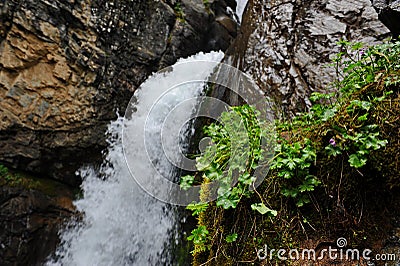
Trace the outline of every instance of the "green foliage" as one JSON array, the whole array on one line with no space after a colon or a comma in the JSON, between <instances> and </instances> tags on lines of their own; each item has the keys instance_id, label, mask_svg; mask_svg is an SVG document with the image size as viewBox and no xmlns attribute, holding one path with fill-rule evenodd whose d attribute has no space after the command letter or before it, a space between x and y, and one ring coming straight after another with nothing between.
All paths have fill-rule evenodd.
<instances>
[{"instance_id":1,"label":"green foliage","mask_svg":"<svg viewBox=\"0 0 400 266\"><path fill-rule=\"evenodd\" d=\"M362 43L357 43L353 44L345 40L341 40L338 44L341 45L341 52L337 54L333 61L337 67L337 72L340 73L339 67L343 67L342 81L337 82L341 92L345 92L347 93L359 90L366 85L374 82L381 73L386 72L386 73L400 70L400 41L389 42L378 45L365 48ZM392 83L398 83L397 79L388 79L388 85Z\"/></svg>"},{"instance_id":2,"label":"green foliage","mask_svg":"<svg viewBox=\"0 0 400 266\"><path fill-rule=\"evenodd\" d=\"M190 188L193 184L194 180L194 176L190 175L186 175L186 176L181 177L180 187L184 190L186 190Z\"/></svg>"},{"instance_id":3,"label":"green foliage","mask_svg":"<svg viewBox=\"0 0 400 266\"><path fill-rule=\"evenodd\" d=\"M259 212L259 213L263 215L265 214L269 214L271 216L277 216L277 211L269 208L262 203L258 203L256 204L252 204L251 206L252 210L255 210Z\"/></svg>"},{"instance_id":4,"label":"green foliage","mask_svg":"<svg viewBox=\"0 0 400 266\"><path fill-rule=\"evenodd\" d=\"M333 200L334 192L341 192L346 195L347 204L352 205L350 197L357 194L363 179L358 177L365 177L365 184L375 177L369 176L367 171L379 171L385 163L378 156L386 155L389 148L393 148L393 133L387 127L397 129L396 109L388 112L387 107L396 106L390 94L398 95L398 86L400 82L400 41L367 47L360 43L352 44L346 41L340 41L341 51L333 60L337 69L338 79L335 83L336 91L328 93L314 92L309 98L314 103L309 112L300 114L290 120L276 121L276 138L275 155L269 162L271 170L261 186L256 190L251 189L254 182L254 170L264 158L260 139L265 138L268 132L262 124L252 123L257 116L244 115L245 111L251 114L255 110L248 106L235 107L228 112L222 114L221 123L215 123L205 128L206 134L211 137L212 143L197 160L197 168L205 181L219 181L218 198L215 206L206 206L202 202L189 207L200 220L199 226L209 225L206 220L212 216L217 220L208 229L211 236L207 240L213 244L209 256L215 256L215 262L222 258L216 254L216 249L228 259L230 246L223 247L224 243L235 243L238 249L254 249L254 245L265 244L271 234L263 235L263 232L275 231L280 245L284 244L285 235L295 228L307 231L306 224L314 230L321 224L322 214L335 212L330 203L336 204L344 197ZM245 237L238 238L236 233L226 236L220 232L233 225L231 231L252 230L258 235L251 244ZM319 213L315 217L312 208L302 208L311 202L311 195ZM243 218L253 218L254 223L242 222ZM240 205L234 212L223 212L220 210L236 208ZM248 211L249 207L255 211L253 215ZM249 139L247 147L242 141ZM262 202L253 201L258 196ZM386 148L385 152L373 152ZM242 199L252 197L243 203ZM319 188L324 183L324 189Z\"/></svg>"},{"instance_id":5,"label":"green foliage","mask_svg":"<svg viewBox=\"0 0 400 266\"><path fill-rule=\"evenodd\" d=\"M231 111L222 113L220 120L222 123L214 123L209 126L205 127L204 131L211 139L213 144L206 149L203 155L197 159L197 167L200 171L204 171L207 178L213 181L219 181L218 196L216 204L223 207L224 209L235 208L242 197L247 197L251 195L250 189L256 177L252 176L257 165L257 162L262 159L262 150L261 146L262 136L266 135L264 124L258 119L259 114L254 107L247 105L236 107L232 107ZM235 177L238 181L233 186Z\"/></svg>"},{"instance_id":6,"label":"green foliage","mask_svg":"<svg viewBox=\"0 0 400 266\"><path fill-rule=\"evenodd\" d=\"M316 160L316 148L313 146L311 141L307 138L297 142L291 143L285 139L278 137L280 142L277 146L275 150L277 153L271 165L271 169L277 171L277 176L288 180L291 179L295 179L295 182L281 182L282 186L281 191L284 196L297 199L296 205L300 207L307 203L309 198L304 194L313 191L321 182L314 176L310 174L310 169Z\"/></svg>"},{"instance_id":7,"label":"green foliage","mask_svg":"<svg viewBox=\"0 0 400 266\"><path fill-rule=\"evenodd\" d=\"M190 204L186 207L187 209L192 211L192 215L195 216L196 216L203 212L207 209L208 205L208 203L204 203L200 202L198 203L194 203Z\"/></svg>"},{"instance_id":8,"label":"green foliage","mask_svg":"<svg viewBox=\"0 0 400 266\"><path fill-rule=\"evenodd\" d=\"M185 16L180 2L177 2L174 7L175 14L178 20L180 20L182 22L186 21L185 20Z\"/></svg>"},{"instance_id":9,"label":"green foliage","mask_svg":"<svg viewBox=\"0 0 400 266\"><path fill-rule=\"evenodd\" d=\"M21 179L20 179L19 175L11 173L8 168L3 165L0 164L0 178L2 178L9 184L13 185L17 185L21 183Z\"/></svg>"},{"instance_id":10,"label":"green foliage","mask_svg":"<svg viewBox=\"0 0 400 266\"><path fill-rule=\"evenodd\" d=\"M5 177L9 173L8 168L3 165L0 164L0 175L1 177Z\"/></svg>"},{"instance_id":11,"label":"green foliage","mask_svg":"<svg viewBox=\"0 0 400 266\"><path fill-rule=\"evenodd\" d=\"M199 172L202 172L204 179L218 183L216 206L225 209L236 208L238 204L243 197L247 198L254 193L252 186L256 179L253 175L259 161L263 159L262 141L264 136L267 136L267 127L265 122L259 119L259 112L254 107L247 105L232 107L229 111L221 113L220 122L212 123L204 128L204 133L211 138L212 144L208 146L200 156L196 158L196 167ZM207 209L208 204L203 202L190 204L187 208L192 211L193 216L199 215ZM181 179L180 185L184 190L194 184L195 176L184 176ZM259 206L257 210L262 213L264 210ZM274 214L274 210L268 210L269 213ZM195 242L195 250L197 245Z\"/></svg>"},{"instance_id":12,"label":"green foliage","mask_svg":"<svg viewBox=\"0 0 400 266\"><path fill-rule=\"evenodd\" d=\"M225 239L227 243L230 243L235 242L238 236L238 234L236 233L231 234L227 235Z\"/></svg>"},{"instance_id":13,"label":"green foliage","mask_svg":"<svg viewBox=\"0 0 400 266\"><path fill-rule=\"evenodd\" d=\"M371 151L384 148L388 141L379 138L378 126L369 122L369 118L377 103L384 101L391 91L385 92L380 96L374 95L365 95L358 93L361 89L381 78L385 70L390 78L385 78L386 86L396 84L398 80L395 75L390 75L391 71L400 71L399 57L400 49L400 42L388 43L364 49L361 43L352 44L346 41L339 42L342 48L333 61L337 67L337 72L341 78L337 83L339 91L335 101L330 100L336 95L332 93L325 93L313 92L310 99L314 104L310 112L298 115L292 121L278 122L279 132L292 131L306 131L310 132L321 125L325 125L326 129L332 136L329 143L323 144L326 155L335 157L345 155L351 167L358 168L365 166ZM285 196L297 199L297 206L302 206L308 202L307 193L314 190L320 183L316 177L311 174L313 165L316 161L317 147L313 146L312 142L306 138L294 143L282 137L278 136L277 154L270 168L277 170L277 176L286 179L295 179L295 182L287 182L287 186L282 186L281 192ZM335 117L350 117L351 124L342 125ZM339 69L343 68L343 74Z\"/></svg>"},{"instance_id":14,"label":"green foliage","mask_svg":"<svg viewBox=\"0 0 400 266\"><path fill-rule=\"evenodd\" d=\"M214 123L204 128L205 134L211 138L212 144L206 148L203 154L196 159L196 168L203 173L204 177L211 181L217 181L219 185L217 192L218 196L216 204L226 209L235 208L242 197L249 197L252 193L250 189L256 178L252 175L257 166L258 161L263 158L261 145L262 137L267 134L264 122L259 121L258 117L259 113L252 107L247 105L236 107L232 107L229 112L223 112L220 119L221 123ZM186 188L194 183L194 176L185 176L181 178L181 187Z\"/></svg>"},{"instance_id":15,"label":"green foliage","mask_svg":"<svg viewBox=\"0 0 400 266\"><path fill-rule=\"evenodd\" d=\"M206 243L208 238L209 232L206 227L207 226L200 226L193 230L192 230L191 234L187 239L191 241L195 244L195 248L192 252L192 253L204 251L206 250Z\"/></svg>"},{"instance_id":16,"label":"green foliage","mask_svg":"<svg viewBox=\"0 0 400 266\"><path fill-rule=\"evenodd\" d=\"M13 169L9 169L0 163L0 185L4 185L14 187L22 187L25 189L32 189L37 190L42 192L46 195L53 197L57 197L58 196L66 191L70 191L72 189L69 187L66 188L66 186L54 180L33 176L25 172L19 171Z\"/></svg>"},{"instance_id":17,"label":"green foliage","mask_svg":"<svg viewBox=\"0 0 400 266\"><path fill-rule=\"evenodd\" d=\"M378 125L369 123L369 118L376 105L380 102L384 101L393 91L384 91L382 95L364 95L358 92L369 84L376 82L385 74L385 86L397 85L398 81L398 75L391 74L400 70L399 56L400 52L400 42L398 41L365 48L360 43L352 44L346 41L341 41L342 52L339 53L334 60L338 66L344 66L342 79L337 82L340 89L341 97L334 106L330 105L324 106L325 109L333 107L337 109L344 107L346 115L352 117L351 123L344 126L339 124L334 125L333 132L335 132L338 143L324 147L329 156L338 156L345 152L348 157L348 161L351 167L360 168L366 165L370 152L385 147L388 141L379 138L379 132Z\"/></svg>"},{"instance_id":18,"label":"green foliage","mask_svg":"<svg viewBox=\"0 0 400 266\"><path fill-rule=\"evenodd\" d=\"M309 130L320 124L329 123L330 129L332 133L332 142L325 146L326 155L335 157L344 154L348 157L348 161L351 167L360 168L366 165L370 152L385 147L387 141L379 138L378 126L369 122L369 118L376 105L380 102L384 101L393 91L384 91L382 95L363 95L359 91L369 84L373 83L380 79L384 73L386 86L396 85L399 80L398 76L392 73L400 70L399 56L400 52L400 42L386 43L379 45L366 48L360 43L353 44L345 40L338 42L341 46L341 50L333 60L340 78L337 82L340 95L334 103L325 101L331 98L334 94L313 93L310 98L314 103L310 113L303 114L295 118L291 124L292 129L302 127L309 129ZM339 113L343 117L351 117L350 124L343 125L332 119ZM283 192L289 196L299 195L294 190ZM342 67L344 72L339 71Z\"/></svg>"},{"instance_id":19,"label":"green foliage","mask_svg":"<svg viewBox=\"0 0 400 266\"><path fill-rule=\"evenodd\" d=\"M351 142L352 146L348 146L343 145L343 150L349 150L349 147L353 148L355 151L355 153L351 154L348 161L352 167L359 168L363 166L367 163L368 158L367 157L371 151L379 149L387 145L387 140L382 140L378 138L380 132L375 132L377 127L376 125L368 125L360 130L360 132L350 135L345 132L343 132L342 136L345 141L348 140Z\"/></svg>"},{"instance_id":20,"label":"green foliage","mask_svg":"<svg viewBox=\"0 0 400 266\"><path fill-rule=\"evenodd\" d=\"M243 198L250 198L255 192L262 202L250 202L251 209L273 221L281 219L291 219L289 213L273 210L280 207L275 204L267 204L266 199L282 203L281 195L294 202L299 209L310 202L310 195L322 184L321 163L340 156L341 161L347 163L346 168L355 168L360 173L371 158L371 153L386 146L389 142L382 138L381 129L374 118L377 106L387 100L388 96L393 93L392 88L400 83L400 41L365 48L361 43L352 44L346 41L340 41L341 50L333 60L337 69L338 79L336 83L336 92L330 93L313 92L310 97L313 105L309 112L300 114L288 121L276 121L277 134L274 136L277 142L274 158L270 161L271 174L264 180L265 190L262 195L252 188L255 180L254 171L264 158L264 152L261 142L268 137L268 127L258 119L258 113L253 107L246 105L235 107L221 115L219 123L214 123L204 128L204 132L211 138L212 144L208 146L203 154L196 159L196 166L204 181L218 181L216 207L223 209L236 208ZM200 202L192 204L187 208L193 211L193 215L200 215L208 210L208 204ZM186 188L195 183L194 178L186 176L181 179L181 187ZM237 234L225 236L226 242L231 243L237 239ZM368 91L369 86L379 84L379 90ZM206 246L203 241L198 250L204 250ZM207 229L203 224L199 224L198 228Z\"/></svg>"}]
</instances>

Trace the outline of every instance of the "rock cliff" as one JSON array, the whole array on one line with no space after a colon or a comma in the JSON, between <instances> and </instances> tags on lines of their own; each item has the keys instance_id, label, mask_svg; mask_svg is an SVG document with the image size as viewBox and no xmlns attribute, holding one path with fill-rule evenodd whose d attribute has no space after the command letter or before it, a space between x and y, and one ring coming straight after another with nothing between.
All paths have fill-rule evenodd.
<instances>
[{"instance_id":1,"label":"rock cliff","mask_svg":"<svg viewBox=\"0 0 400 266\"><path fill-rule=\"evenodd\" d=\"M339 52L340 46L336 43L341 39L363 42L367 45L376 43L390 36L390 32L378 18L377 14L369 0L359 0L355 1L345 0L324 0L302 1L297 0L285 1L270 1L250 0L243 20L243 24L239 36L228 52L231 56L230 60L235 64L253 77L266 94L272 96L281 107L284 114L295 113L301 110L306 110L311 104L308 97L313 91L325 90L337 77L335 67L327 65L331 62L331 56Z\"/></svg>"},{"instance_id":2,"label":"rock cliff","mask_svg":"<svg viewBox=\"0 0 400 266\"><path fill-rule=\"evenodd\" d=\"M222 20L230 20L226 3L222 1L183 0L179 1L80 0L58 1L7 0L0 2L0 161L12 167L50 176L72 185L77 185L79 180L74 173L82 164L96 162L101 158L101 151L106 146L104 134L109 121L116 118L116 111L123 112L133 92L149 74L175 62L179 58L201 51L226 49L235 34L236 27L230 28L223 24Z\"/></svg>"}]
</instances>

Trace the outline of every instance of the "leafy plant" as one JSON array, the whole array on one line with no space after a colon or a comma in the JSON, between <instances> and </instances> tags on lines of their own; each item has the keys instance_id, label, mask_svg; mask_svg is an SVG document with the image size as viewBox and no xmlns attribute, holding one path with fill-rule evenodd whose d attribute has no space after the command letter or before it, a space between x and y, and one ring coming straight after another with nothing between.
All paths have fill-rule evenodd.
<instances>
[{"instance_id":1,"label":"leafy plant","mask_svg":"<svg viewBox=\"0 0 400 266\"><path fill-rule=\"evenodd\" d=\"M8 168L3 165L0 164L0 177L4 177L9 174Z\"/></svg>"},{"instance_id":2,"label":"leafy plant","mask_svg":"<svg viewBox=\"0 0 400 266\"><path fill-rule=\"evenodd\" d=\"M341 92L353 92L359 90L366 85L375 81L378 75L384 72L396 71L400 70L400 65L399 61L400 57L400 41L390 42L365 48L362 43L352 43L343 39L338 43L341 47L341 52L339 52L333 60L337 69L338 76L343 78L337 82ZM343 66L344 76L339 68ZM388 79L388 86L393 80L392 79ZM398 79L393 79L394 83Z\"/></svg>"},{"instance_id":3,"label":"leafy plant","mask_svg":"<svg viewBox=\"0 0 400 266\"><path fill-rule=\"evenodd\" d=\"M221 113L220 122L212 123L204 128L204 133L211 138L212 143L205 150L200 156L196 158L196 167L198 171L202 173L204 180L213 181L218 184L216 206L225 209L236 208L238 204L243 197L248 197L254 193L254 189L253 185L256 180L254 176L254 171L258 166L258 162L263 159L262 141L267 134L266 122L259 120L259 113L253 106L246 105L236 107L232 107L229 111ZM192 211L192 215L197 216L207 209L208 204L203 202L191 203L187 208ZM182 176L180 184L183 189L187 189L194 184L195 180L194 176ZM260 206L258 211L262 210ZM273 210L270 210L273 215Z\"/></svg>"},{"instance_id":4,"label":"leafy plant","mask_svg":"<svg viewBox=\"0 0 400 266\"><path fill-rule=\"evenodd\" d=\"M21 179L19 175L14 173L11 173L7 167L3 165L0 164L0 178L2 178L7 182L10 184L17 185L21 183Z\"/></svg>"},{"instance_id":5,"label":"leafy plant","mask_svg":"<svg viewBox=\"0 0 400 266\"><path fill-rule=\"evenodd\" d=\"M392 73L400 70L399 58L400 50L400 41L390 42L366 48L362 43L353 43L343 40L337 44L341 45L341 50L334 59L334 65L337 67L338 77L337 85L339 89L340 96L335 103L315 104L312 108L310 114L306 114L298 118L304 126L307 121L312 124L317 124L329 121L340 111L345 115L352 117L352 122L344 127L338 124L330 124L335 135L330 142L325 148L328 156L338 156L344 153L348 156L348 161L351 167L358 168L365 166L368 160L368 156L371 151L380 149L386 145L387 141L379 138L378 126L368 122L372 112L376 104L386 99L394 91L384 91L382 95L363 95L358 92L367 85L375 82L381 78L384 72L387 77L384 79L386 86L396 85L398 81L397 75ZM315 102L328 99L332 94L313 93L310 99ZM339 70L343 66L343 71Z\"/></svg>"},{"instance_id":6,"label":"leafy plant","mask_svg":"<svg viewBox=\"0 0 400 266\"><path fill-rule=\"evenodd\" d=\"M350 135L344 132L342 135L345 140L350 140L352 145L356 150L353 154L349 155L349 159L348 161L352 167L359 168L365 165L367 161L367 157L371 151L379 149L387 145L387 140L382 140L378 138L380 132L373 132L378 127L375 125L371 125L364 127L360 132ZM346 147L343 149L347 150L350 149Z\"/></svg>"},{"instance_id":7,"label":"leafy plant","mask_svg":"<svg viewBox=\"0 0 400 266\"><path fill-rule=\"evenodd\" d=\"M203 154L196 159L196 168L203 173L203 177L211 181L217 181L219 185L217 191L218 195L216 204L226 209L235 208L242 197L247 197L251 195L251 186L256 179L253 175L258 165L257 162L263 158L263 151L261 146L262 138L267 134L264 122L259 121L258 117L259 113L255 108L248 105L242 105L244 106L232 107L230 111L222 113L220 123L214 123L204 128L205 134L211 138L212 144L206 148ZM193 185L194 176L185 176L181 178L181 187L186 189L189 185Z\"/></svg>"},{"instance_id":8,"label":"leafy plant","mask_svg":"<svg viewBox=\"0 0 400 266\"><path fill-rule=\"evenodd\" d=\"M191 241L195 244L195 249L191 253L204 251L206 250L206 244L208 237L209 232L206 227L207 226L200 226L193 230L192 230L191 234L187 239Z\"/></svg>"},{"instance_id":9,"label":"leafy plant","mask_svg":"<svg viewBox=\"0 0 400 266\"><path fill-rule=\"evenodd\" d=\"M271 169L276 170L277 172L277 176L287 180L295 178L296 182L282 182L282 184L286 184L288 185L283 185L281 191L284 196L297 199L297 206L301 207L308 202L307 196L303 194L312 191L320 184L320 181L314 176L310 174L310 169L316 160L316 150L309 139L305 139L299 142L291 143L283 138L278 139L281 143L277 145L275 150L277 153L271 165Z\"/></svg>"},{"instance_id":10,"label":"leafy plant","mask_svg":"<svg viewBox=\"0 0 400 266\"><path fill-rule=\"evenodd\" d=\"M252 204L251 207L252 209L258 211L260 214L265 215L263 214L268 214L272 216L277 216L277 211L271 209L266 206L262 203L258 203L256 204Z\"/></svg>"},{"instance_id":11,"label":"leafy plant","mask_svg":"<svg viewBox=\"0 0 400 266\"><path fill-rule=\"evenodd\" d=\"M176 4L174 6L175 16L176 14L177 19L181 21L182 22L186 21L185 20L185 16L180 2L176 2Z\"/></svg>"},{"instance_id":12,"label":"leafy plant","mask_svg":"<svg viewBox=\"0 0 400 266\"><path fill-rule=\"evenodd\" d=\"M188 189L193 185L194 181L194 176L190 175L186 175L186 176L181 177L180 187L184 190L187 190Z\"/></svg>"},{"instance_id":13,"label":"leafy plant","mask_svg":"<svg viewBox=\"0 0 400 266\"><path fill-rule=\"evenodd\" d=\"M343 40L339 42L341 50L333 60L338 74L335 92L326 93L314 92L309 99L314 103L309 112L300 114L289 120L276 122L277 133L276 137L275 156L270 162L271 175L262 196L252 187L256 180L254 173L261 161L265 159L262 141L266 139L269 133L266 124L258 119L259 113L252 107L247 105L232 107L229 111L222 113L218 123L214 123L204 128L205 134L211 138L212 142L196 160L196 167L205 184L213 181L218 184L216 208L229 209L236 208L243 198L248 198L255 193L262 202L250 202L251 209L272 219L280 219L281 215L274 209L274 205L267 204L266 198L282 202L276 195L278 194L293 200L297 207L301 208L310 202L310 196L321 183L323 176L319 176L319 163L331 158L340 156L343 162L348 162L347 167L356 168L359 173L370 159L371 152L384 148L389 142L381 137L379 126L373 122L377 105L383 101L394 91L389 89L399 84L400 58L400 41L367 47L360 43L352 43ZM209 205L203 202L188 205L196 217L208 210ZM181 178L181 186L184 190L196 183L194 176L186 176ZM384 84L386 88L366 93L367 87L377 83ZM204 250L209 239L202 237L203 241L196 250ZM237 235L229 235L224 239L229 243L236 241ZM199 223L199 231L208 229ZM267 194L273 190L273 197Z\"/></svg>"},{"instance_id":14,"label":"leafy plant","mask_svg":"<svg viewBox=\"0 0 400 266\"><path fill-rule=\"evenodd\" d=\"M187 209L192 211L192 215L195 216L196 216L203 212L207 209L208 205L208 203L204 203L200 202L198 203L194 203L190 204L186 207Z\"/></svg>"},{"instance_id":15,"label":"leafy plant","mask_svg":"<svg viewBox=\"0 0 400 266\"><path fill-rule=\"evenodd\" d=\"M231 234L227 235L225 239L227 243L230 243L235 242L238 236L238 234L236 233Z\"/></svg>"},{"instance_id":16,"label":"leafy plant","mask_svg":"<svg viewBox=\"0 0 400 266\"><path fill-rule=\"evenodd\" d=\"M212 252L229 250L220 247L218 243L235 243L235 245L247 245L236 233L224 236L225 226L246 227L246 223L241 223L230 216L223 216L223 210L241 207L234 212L224 212L241 219L243 214L249 216L248 207L258 215L247 228L259 234L253 242L260 245L269 240L261 231L275 230L280 246L287 238L281 231L290 231L294 223L300 223L302 230L305 223L315 230L315 216L306 216L310 210L300 209L310 203L312 195L318 208L323 207L329 213L334 211L330 203L333 191L343 189L358 189L362 178L351 178L354 174L371 178L362 171L372 169L379 170L382 166L376 162L383 153L372 153L388 145L388 150L393 148L393 143L387 144L394 137L387 134L385 119L380 116L392 99L388 99L389 95L397 92L400 81L400 40L367 48L361 43L351 43L345 40L338 42L342 49L333 60L338 74L338 80L334 83L336 91L327 93L315 92L309 97L313 104L309 112L301 113L290 119L276 121L276 137L275 155L269 162L271 171L258 190L251 189L255 181L254 172L264 158L264 152L261 141L268 133L265 126L257 120L257 112L250 106L235 107L221 115L220 123L214 123L204 128L204 132L212 139L212 143L197 160L198 174L196 180L201 176L204 184L214 180L218 183L216 204L194 203L187 207L199 218L199 226L210 232L200 246L204 250L213 247ZM181 182L182 188L196 183L194 177L183 177ZM215 229L204 227L211 215L217 220L227 220L214 223ZM325 197L328 190L330 199L325 198L323 204L318 204L319 196ZM322 169L326 166L335 168L340 162L342 167L335 169ZM317 190L323 181L325 188ZM259 197L262 201L254 201L254 197ZM243 203L243 198L252 198ZM342 200L338 192L338 202ZM298 207L293 209L292 202ZM264 215L260 220L259 214ZM208 241L213 244L207 246Z\"/></svg>"}]
</instances>

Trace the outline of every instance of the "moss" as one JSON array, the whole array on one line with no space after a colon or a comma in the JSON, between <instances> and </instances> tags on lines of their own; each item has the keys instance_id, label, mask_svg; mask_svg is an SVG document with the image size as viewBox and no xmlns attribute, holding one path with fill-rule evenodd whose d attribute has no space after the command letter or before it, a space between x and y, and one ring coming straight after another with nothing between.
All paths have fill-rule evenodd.
<instances>
[{"instance_id":1,"label":"moss","mask_svg":"<svg viewBox=\"0 0 400 266\"><path fill-rule=\"evenodd\" d=\"M184 13L180 2L178 2L174 5L174 9L175 15L178 21L183 22L185 22L185 15Z\"/></svg>"},{"instance_id":2,"label":"moss","mask_svg":"<svg viewBox=\"0 0 400 266\"><path fill-rule=\"evenodd\" d=\"M60 191L62 191L64 195L65 191L72 191L75 195L78 191L74 191L74 190L61 183L51 179L45 178L40 178L31 174L22 171L12 170L14 169L9 169L2 165L0 165L1 169L3 169L0 174L0 186L22 187L22 188L30 190L37 190L42 192L46 195L53 197L60 195Z\"/></svg>"},{"instance_id":3,"label":"moss","mask_svg":"<svg viewBox=\"0 0 400 266\"><path fill-rule=\"evenodd\" d=\"M203 0L203 4L206 11L210 16L212 13L211 6L211 2L210 4L209 0Z\"/></svg>"},{"instance_id":4,"label":"moss","mask_svg":"<svg viewBox=\"0 0 400 266\"><path fill-rule=\"evenodd\" d=\"M315 124L308 128L294 126L289 130L281 130L277 133L290 143L309 138L317 151L317 159L309 172L319 178L323 185L309 193L311 203L305 207L299 208L292 199L283 197L279 189L282 182L290 182L279 177L277 171L270 170L262 185L257 190L273 209L277 210L279 214L273 219L251 211L250 204L259 201L259 197L255 195L239 203L236 209L227 211L210 204L209 208L199 216L199 225L205 225L210 231L209 251L194 254L194 265L238 265L245 263L260 264L256 252L267 244L270 249L291 248L307 245L311 248L324 241L334 241L339 237L345 237L351 247L373 248L378 249L390 227L390 218L400 213L399 198L398 194L400 186L400 101L399 85L388 85L384 83L390 77L400 77L400 71L381 73L371 82L349 96L347 100L333 116L324 123ZM352 147L335 157L327 155L325 148L331 138L341 138L337 128L343 128L350 132L356 131L364 124L378 125L380 137L388 141L386 146L367 155L367 164L359 168L351 167L348 162L350 153L356 148ZM369 112L367 121L357 119L357 115L348 110L352 100L366 100L376 99L386 94L389 95L385 99L374 102L373 108ZM232 243L227 243L224 238L234 232L238 233L238 239ZM346 146L351 144L343 140Z\"/></svg>"}]
</instances>

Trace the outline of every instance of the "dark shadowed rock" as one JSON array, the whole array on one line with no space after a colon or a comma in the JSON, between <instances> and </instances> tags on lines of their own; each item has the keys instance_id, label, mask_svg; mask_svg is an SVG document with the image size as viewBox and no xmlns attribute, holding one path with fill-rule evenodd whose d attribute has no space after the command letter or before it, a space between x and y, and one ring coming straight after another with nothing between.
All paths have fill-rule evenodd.
<instances>
[{"instance_id":1,"label":"dark shadowed rock","mask_svg":"<svg viewBox=\"0 0 400 266\"><path fill-rule=\"evenodd\" d=\"M74 214L74 209L72 205L70 188L59 185L57 187L51 186L52 194L51 196L40 190L31 189L21 186L11 186L4 184L0 178L0 265L40 265L44 260L56 247L59 241L58 232L65 221ZM53 182L51 181L40 181L43 182Z\"/></svg>"},{"instance_id":2,"label":"dark shadowed rock","mask_svg":"<svg viewBox=\"0 0 400 266\"><path fill-rule=\"evenodd\" d=\"M391 31L394 37L397 38L400 34L400 1L398 0L392 1L394 0L372 0L373 5L377 12L378 12L379 18Z\"/></svg>"}]
</instances>

